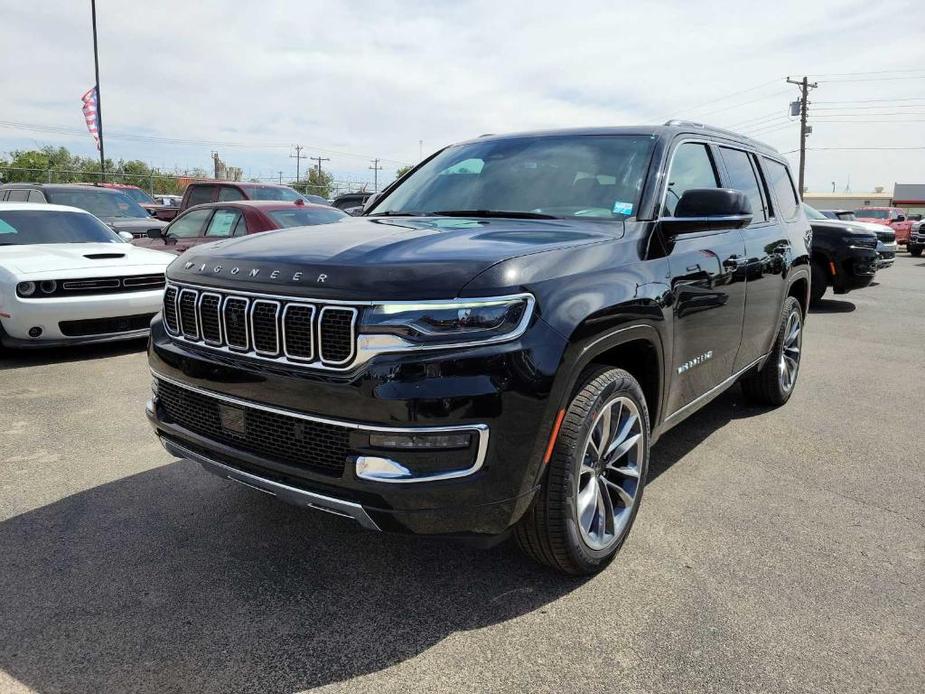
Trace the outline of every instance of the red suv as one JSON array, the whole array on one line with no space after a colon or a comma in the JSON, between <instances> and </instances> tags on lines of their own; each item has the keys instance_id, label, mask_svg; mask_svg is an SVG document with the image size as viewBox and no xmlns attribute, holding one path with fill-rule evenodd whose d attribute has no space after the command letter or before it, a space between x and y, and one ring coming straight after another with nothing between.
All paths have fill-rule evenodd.
<instances>
[{"instance_id":1,"label":"red suv","mask_svg":"<svg viewBox=\"0 0 925 694\"><path fill-rule=\"evenodd\" d=\"M131 242L135 245L173 252L179 254L193 246L218 240L282 228L328 224L349 216L345 213L329 206L309 204L300 199L294 202L261 201L257 200L207 203L193 207L183 212L163 229L151 230L146 237L136 238Z\"/></svg>"},{"instance_id":2,"label":"red suv","mask_svg":"<svg viewBox=\"0 0 925 694\"><path fill-rule=\"evenodd\" d=\"M856 221L878 223L888 225L894 230L896 242L901 245L906 245L911 233L912 221L907 219L905 209L894 207L864 207L855 210Z\"/></svg>"}]
</instances>

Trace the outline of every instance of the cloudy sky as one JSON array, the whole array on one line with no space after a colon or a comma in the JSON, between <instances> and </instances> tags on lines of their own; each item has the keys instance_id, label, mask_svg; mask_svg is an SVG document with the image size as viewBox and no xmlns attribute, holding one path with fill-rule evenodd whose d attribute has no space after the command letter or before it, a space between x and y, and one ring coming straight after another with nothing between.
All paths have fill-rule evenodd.
<instances>
[{"instance_id":1,"label":"cloudy sky","mask_svg":"<svg viewBox=\"0 0 925 694\"><path fill-rule=\"evenodd\" d=\"M787 118L787 105L798 93L784 78L808 73L820 83L812 95L807 184L812 190L853 189L925 180L925 3L885 0L880 3L776 0L772 2L670 2L469 0L339 1L98 0L103 110L108 156L140 159L163 168L209 168L212 149L251 177L294 176L291 145L302 144L309 156L324 156L338 180L371 179L371 158L382 159L382 180L391 180L396 167L448 143L484 133L555 127L656 123L677 116L736 128L789 153L798 147L798 122ZM89 156L96 152L83 126L79 98L93 83L89 1L28 2L0 0L0 151L57 143Z\"/></svg>"}]
</instances>

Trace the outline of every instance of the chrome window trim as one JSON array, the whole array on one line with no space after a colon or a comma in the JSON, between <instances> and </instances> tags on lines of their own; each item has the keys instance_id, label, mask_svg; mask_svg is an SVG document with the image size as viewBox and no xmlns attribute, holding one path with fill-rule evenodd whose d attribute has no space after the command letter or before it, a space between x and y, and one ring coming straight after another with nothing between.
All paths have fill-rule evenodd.
<instances>
[{"instance_id":1,"label":"chrome window trim","mask_svg":"<svg viewBox=\"0 0 925 694\"><path fill-rule=\"evenodd\" d=\"M315 318L318 311L315 305L307 303L301 303L291 302L286 304L282 311L281 324L283 351L284 356L290 360L307 364L315 361L315 334L316 322ZM291 307L300 307L310 309L311 312L309 322L310 355L307 357L298 356L290 354L287 346L288 344L286 336L286 314Z\"/></svg>"},{"instance_id":2,"label":"chrome window trim","mask_svg":"<svg viewBox=\"0 0 925 694\"><path fill-rule=\"evenodd\" d=\"M356 326L359 312L357 308L350 306L323 306L318 313L317 327L318 341L318 356L322 364L335 367L347 365L354 360L357 350L357 333ZM321 332L324 315L327 310L334 310L341 311L348 310L352 312L350 324L350 352L347 358L340 360L329 360L324 357L324 342L321 338Z\"/></svg>"},{"instance_id":3,"label":"chrome window trim","mask_svg":"<svg viewBox=\"0 0 925 694\"><path fill-rule=\"evenodd\" d=\"M250 307L248 313L249 319L251 340L254 352L258 355L274 357L279 356L281 352L280 345L280 331L279 320L281 305L280 301L265 299L256 299L250 303ZM268 304L273 305L275 309L274 316L274 324L275 322L274 335L276 348L273 352L257 349L256 340L256 334L254 322L254 313L255 309L258 304Z\"/></svg>"},{"instance_id":4,"label":"chrome window trim","mask_svg":"<svg viewBox=\"0 0 925 694\"><path fill-rule=\"evenodd\" d=\"M480 423L459 425L403 427L376 425L334 419L271 406L215 392L175 380L151 369L153 378L162 380L177 387L227 402L236 406L256 409L270 413L348 429L355 431L398 434L412 434L474 432L478 437L475 462L468 468L414 478L384 479L368 480L386 484L403 484L447 480L472 475L483 467L487 454L490 430L488 425Z\"/></svg>"},{"instance_id":5,"label":"chrome window trim","mask_svg":"<svg viewBox=\"0 0 925 694\"><path fill-rule=\"evenodd\" d=\"M184 288L177 293L177 318L179 334L185 339L195 343L201 341L201 337L199 328L198 311L198 297L199 293L196 289ZM184 294L189 293L194 296L193 305L193 314L196 330L195 337L190 337L186 330L181 309L181 301Z\"/></svg>"},{"instance_id":6,"label":"chrome window trim","mask_svg":"<svg viewBox=\"0 0 925 694\"><path fill-rule=\"evenodd\" d=\"M203 343L210 346L217 346L223 344L224 339L222 309L223 301L221 295L214 292L201 292L197 301L197 311L200 330L200 337ZM218 306L217 310L218 314L219 334L219 338L218 342L212 342L206 339L201 329L202 323L202 300L208 296L212 296L218 298Z\"/></svg>"},{"instance_id":7,"label":"chrome window trim","mask_svg":"<svg viewBox=\"0 0 925 694\"><path fill-rule=\"evenodd\" d=\"M241 354L250 351L250 329L249 318L250 300L246 297L231 295L226 295L222 303L222 324L223 334L225 338L224 345L216 348L224 350L234 354ZM245 346L232 345L228 339L227 322L227 307L230 300L244 301Z\"/></svg>"}]
</instances>

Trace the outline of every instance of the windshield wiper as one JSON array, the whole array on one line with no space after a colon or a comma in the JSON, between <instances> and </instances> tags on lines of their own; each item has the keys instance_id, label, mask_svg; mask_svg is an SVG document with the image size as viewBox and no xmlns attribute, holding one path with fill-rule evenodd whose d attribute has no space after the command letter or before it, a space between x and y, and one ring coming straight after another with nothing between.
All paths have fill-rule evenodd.
<instances>
[{"instance_id":1,"label":"windshield wiper","mask_svg":"<svg viewBox=\"0 0 925 694\"><path fill-rule=\"evenodd\" d=\"M475 209L471 210L446 210L436 211L431 214L439 216L462 217L499 218L528 219L558 219L553 215L533 212L521 211L512 211L481 209Z\"/></svg>"},{"instance_id":2,"label":"windshield wiper","mask_svg":"<svg viewBox=\"0 0 925 694\"><path fill-rule=\"evenodd\" d=\"M399 211L391 210L376 213L372 213L366 216L370 217L385 216L425 216L424 213L413 211L405 211L403 210Z\"/></svg>"}]
</instances>

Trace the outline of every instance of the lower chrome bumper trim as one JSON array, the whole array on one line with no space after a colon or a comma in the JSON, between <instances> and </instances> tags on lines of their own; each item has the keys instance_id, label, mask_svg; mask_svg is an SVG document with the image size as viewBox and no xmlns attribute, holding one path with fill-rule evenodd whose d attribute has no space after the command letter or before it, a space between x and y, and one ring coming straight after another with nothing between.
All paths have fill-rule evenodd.
<instances>
[{"instance_id":1,"label":"lower chrome bumper trim","mask_svg":"<svg viewBox=\"0 0 925 694\"><path fill-rule=\"evenodd\" d=\"M271 495L292 504L306 507L344 517L350 517L365 528L378 531L380 528L361 505L293 487L236 469L193 451L167 438L160 437L161 442L167 452L179 458L187 459L200 464L209 472L218 476Z\"/></svg>"}]
</instances>

